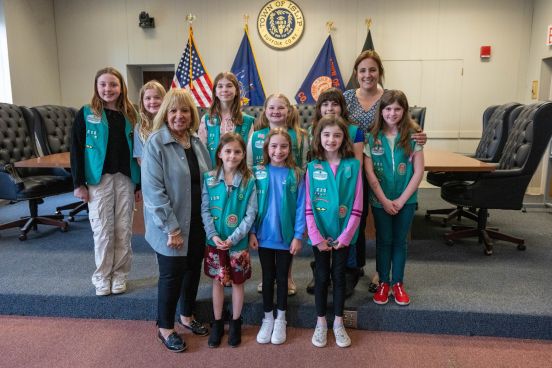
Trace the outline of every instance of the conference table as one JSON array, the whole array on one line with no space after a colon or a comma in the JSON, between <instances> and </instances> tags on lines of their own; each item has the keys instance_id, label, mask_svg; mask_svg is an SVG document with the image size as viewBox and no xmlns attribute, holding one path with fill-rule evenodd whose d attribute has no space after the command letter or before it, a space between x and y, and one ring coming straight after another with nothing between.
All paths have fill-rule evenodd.
<instances>
[{"instance_id":1,"label":"conference table","mask_svg":"<svg viewBox=\"0 0 552 368\"><path fill-rule=\"evenodd\" d=\"M496 169L496 165L482 162L476 159L446 150L438 149L424 148L425 171L434 172L440 171L449 172L491 172ZM21 161L13 163L15 167L44 167L70 168L70 159L69 152L64 152ZM133 223L133 234L144 234L143 203L141 202L136 204L136 206ZM372 215L370 213L365 231L367 239L375 239L375 233Z\"/></svg>"}]
</instances>

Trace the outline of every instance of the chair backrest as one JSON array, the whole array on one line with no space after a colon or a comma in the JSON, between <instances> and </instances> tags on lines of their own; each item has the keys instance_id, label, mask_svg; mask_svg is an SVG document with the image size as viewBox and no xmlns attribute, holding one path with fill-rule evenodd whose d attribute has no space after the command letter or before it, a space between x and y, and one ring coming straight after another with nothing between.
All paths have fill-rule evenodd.
<instances>
[{"instance_id":1,"label":"chair backrest","mask_svg":"<svg viewBox=\"0 0 552 368\"><path fill-rule=\"evenodd\" d=\"M521 104L517 103L508 103L500 106L492 106L483 112L483 125L484 127L481 139L475 153L476 158L492 162L498 162L502 153L505 144L508 137L508 125L511 112ZM487 118L489 111L487 110L492 110L492 114Z\"/></svg>"},{"instance_id":2,"label":"chair backrest","mask_svg":"<svg viewBox=\"0 0 552 368\"><path fill-rule=\"evenodd\" d=\"M71 140L71 130L77 111L76 109L68 107L53 105L46 105L30 108L33 113L34 129L35 137L36 135L38 155L46 155L55 153L66 152L70 150Z\"/></svg>"},{"instance_id":3,"label":"chair backrest","mask_svg":"<svg viewBox=\"0 0 552 368\"><path fill-rule=\"evenodd\" d=\"M536 170L549 143L552 133L552 102L541 102L530 105L524 106L511 129L501 157L497 171L504 170L515 170L519 171L519 175L528 176L527 185Z\"/></svg>"},{"instance_id":4,"label":"chair backrest","mask_svg":"<svg viewBox=\"0 0 552 368\"><path fill-rule=\"evenodd\" d=\"M422 129L424 128L426 111L426 107L415 106L411 106L410 105L409 110L411 116L418 124Z\"/></svg>"},{"instance_id":5,"label":"chair backrest","mask_svg":"<svg viewBox=\"0 0 552 368\"><path fill-rule=\"evenodd\" d=\"M484 131L489 120L493 113L499 105L493 105L486 108L483 113L482 122L482 126L483 126L482 130Z\"/></svg>"},{"instance_id":6,"label":"chair backrest","mask_svg":"<svg viewBox=\"0 0 552 368\"><path fill-rule=\"evenodd\" d=\"M15 162L36 157L31 134L29 134L30 129L30 125L23 112L27 108L5 103L0 103L0 170L7 164L11 164Z\"/></svg>"}]
</instances>

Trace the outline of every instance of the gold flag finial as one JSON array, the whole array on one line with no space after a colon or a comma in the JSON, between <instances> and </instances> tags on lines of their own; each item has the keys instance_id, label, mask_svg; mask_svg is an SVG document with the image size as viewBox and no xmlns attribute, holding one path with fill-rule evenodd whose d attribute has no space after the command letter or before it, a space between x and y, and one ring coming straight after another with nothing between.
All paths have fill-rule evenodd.
<instances>
[{"instance_id":1,"label":"gold flag finial","mask_svg":"<svg viewBox=\"0 0 552 368\"><path fill-rule=\"evenodd\" d=\"M248 30L248 24L249 16L248 14L244 14L243 16L244 20L244 28L247 33Z\"/></svg>"},{"instance_id":2,"label":"gold flag finial","mask_svg":"<svg viewBox=\"0 0 552 368\"><path fill-rule=\"evenodd\" d=\"M366 18L365 22L368 30L369 30L372 24L372 19L370 18Z\"/></svg>"},{"instance_id":3,"label":"gold flag finial","mask_svg":"<svg viewBox=\"0 0 552 368\"><path fill-rule=\"evenodd\" d=\"M190 26L191 26L193 22L196 18L196 16L190 13L186 16L186 19L188 22Z\"/></svg>"},{"instance_id":4,"label":"gold flag finial","mask_svg":"<svg viewBox=\"0 0 552 368\"><path fill-rule=\"evenodd\" d=\"M326 28L328 33L331 34L332 31L335 30L334 23L335 22L331 21L332 20L326 22Z\"/></svg>"}]
</instances>

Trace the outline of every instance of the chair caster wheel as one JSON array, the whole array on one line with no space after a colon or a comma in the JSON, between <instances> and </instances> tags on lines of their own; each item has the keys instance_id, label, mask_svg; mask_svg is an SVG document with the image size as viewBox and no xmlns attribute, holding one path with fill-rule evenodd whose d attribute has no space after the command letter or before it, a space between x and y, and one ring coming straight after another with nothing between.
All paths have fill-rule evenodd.
<instances>
[{"instance_id":1,"label":"chair caster wheel","mask_svg":"<svg viewBox=\"0 0 552 368\"><path fill-rule=\"evenodd\" d=\"M75 221L75 218L72 216L68 216L68 221L73 222Z\"/></svg>"},{"instance_id":2,"label":"chair caster wheel","mask_svg":"<svg viewBox=\"0 0 552 368\"><path fill-rule=\"evenodd\" d=\"M487 256L491 256L493 254L493 250L491 249L486 249L485 248L484 253Z\"/></svg>"},{"instance_id":3,"label":"chair caster wheel","mask_svg":"<svg viewBox=\"0 0 552 368\"><path fill-rule=\"evenodd\" d=\"M60 228L61 230L61 232L67 232L68 230L68 225L69 227L68 223L64 223L62 227Z\"/></svg>"},{"instance_id":4,"label":"chair caster wheel","mask_svg":"<svg viewBox=\"0 0 552 368\"><path fill-rule=\"evenodd\" d=\"M62 215L62 212L60 210L56 210L55 213L55 215L59 215L57 216Z\"/></svg>"},{"instance_id":5,"label":"chair caster wheel","mask_svg":"<svg viewBox=\"0 0 552 368\"><path fill-rule=\"evenodd\" d=\"M25 234L20 234L18 238L19 238L20 241L24 241L27 240L27 235Z\"/></svg>"},{"instance_id":6,"label":"chair caster wheel","mask_svg":"<svg viewBox=\"0 0 552 368\"><path fill-rule=\"evenodd\" d=\"M455 245L454 244L454 241L450 239L448 239L445 241L446 245L451 246Z\"/></svg>"},{"instance_id":7,"label":"chair caster wheel","mask_svg":"<svg viewBox=\"0 0 552 368\"><path fill-rule=\"evenodd\" d=\"M522 251L526 250L526 246L523 244L518 244L517 249L521 251Z\"/></svg>"}]
</instances>

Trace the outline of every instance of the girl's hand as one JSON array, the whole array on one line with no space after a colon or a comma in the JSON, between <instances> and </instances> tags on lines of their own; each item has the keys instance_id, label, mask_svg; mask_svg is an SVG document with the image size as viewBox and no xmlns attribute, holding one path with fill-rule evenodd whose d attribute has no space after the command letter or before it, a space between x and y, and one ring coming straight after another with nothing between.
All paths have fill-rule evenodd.
<instances>
[{"instance_id":1,"label":"girl's hand","mask_svg":"<svg viewBox=\"0 0 552 368\"><path fill-rule=\"evenodd\" d=\"M224 250L226 249L226 243L218 236L214 236L213 235L212 240L215 244L216 248Z\"/></svg>"},{"instance_id":2,"label":"girl's hand","mask_svg":"<svg viewBox=\"0 0 552 368\"><path fill-rule=\"evenodd\" d=\"M328 244L327 240L323 240L322 242L316 245L319 251L330 251L332 248L328 246Z\"/></svg>"},{"instance_id":3,"label":"girl's hand","mask_svg":"<svg viewBox=\"0 0 552 368\"><path fill-rule=\"evenodd\" d=\"M135 202L141 202L142 200L142 195L141 190L134 192Z\"/></svg>"},{"instance_id":4,"label":"girl's hand","mask_svg":"<svg viewBox=\"0 0 552 368\"><path fill-rule=\"evenodd\" d=\"M179 249L183 246L184 242L184 241L181 233L179 229L177 232L173 233L173 235L169 234L168 236L167 247L175 249Z\"/></svg>"},{"instance_id":5,"label":"girl's hand","mask_svg":"<svg viewBox=\"0 0 552 368\"><path fill-rule=\"evenodd\" d=\"M411 135L411 138L416 141L416 143L423 146L424 145L427 143L427 135L425 132L421 131L422 132L415 133Z\"/></svg>"},{"instance_id":6,"label":"girl's hand","mask_svg":"<svg viewBox=\"0 0 552 368\"><path fill-rule=\"evenodd\" d=\"M294 238L291 243L290 248L290 253L293 255L295 255L300 252L302 245L302 241L298 239Z\"/></svg>"},{"instance_id":7,"label":"girl's hand","mask_svg":"<svg viewBox=\"0 0 552 368\"><path fill-rule=\"evenodd\" d=\"M392 202L393 207L397 212L397 213L403 208L404 204L403 200L397 199L393 201Z\"/></svg>"},{"instance_id":8,"label":"girl's hand","mask_svg":"<svg viewBox=\"0 0 552 368\"><path fill-rule=\"evenodd\" d=\"M395 208L392 201L388 200L387 200L382 203L383 207L386 212L387 213L391 215L396 215L398 212Z\"/></svg>"},{"instance_id":9,"label":"girl's hand","mask_svg":"<svg viewBox=\"0 0 552 368\"><path fill-rule=\"evenodd\" d=\"M342 248L347 247L350 245L346 244L339 242L337 246L333 248L337 250Z\"/></svg>"},{"instance_id":10,"label":"girl's hand","mask_svg":"<svg viewBox=\"0 0 552 368\"><path fill-rule=\"evenodd\" d=\"M82 185L75 189L74 190L74 195L77 199L78 198L84 202L87 203L89 202L89 193L87 187L83 185Z\"/></svg>"},{"instance_id":11,"label":"girl's hand","mask_svg":"<svg viewBox=\"0 0 552 368\"><path fill-rule=\"evenodd\" d=\"M258 249L258 240L255 233L250 233L249 236L249 247L252 249Z\"/></svg>"}]
</instances>

